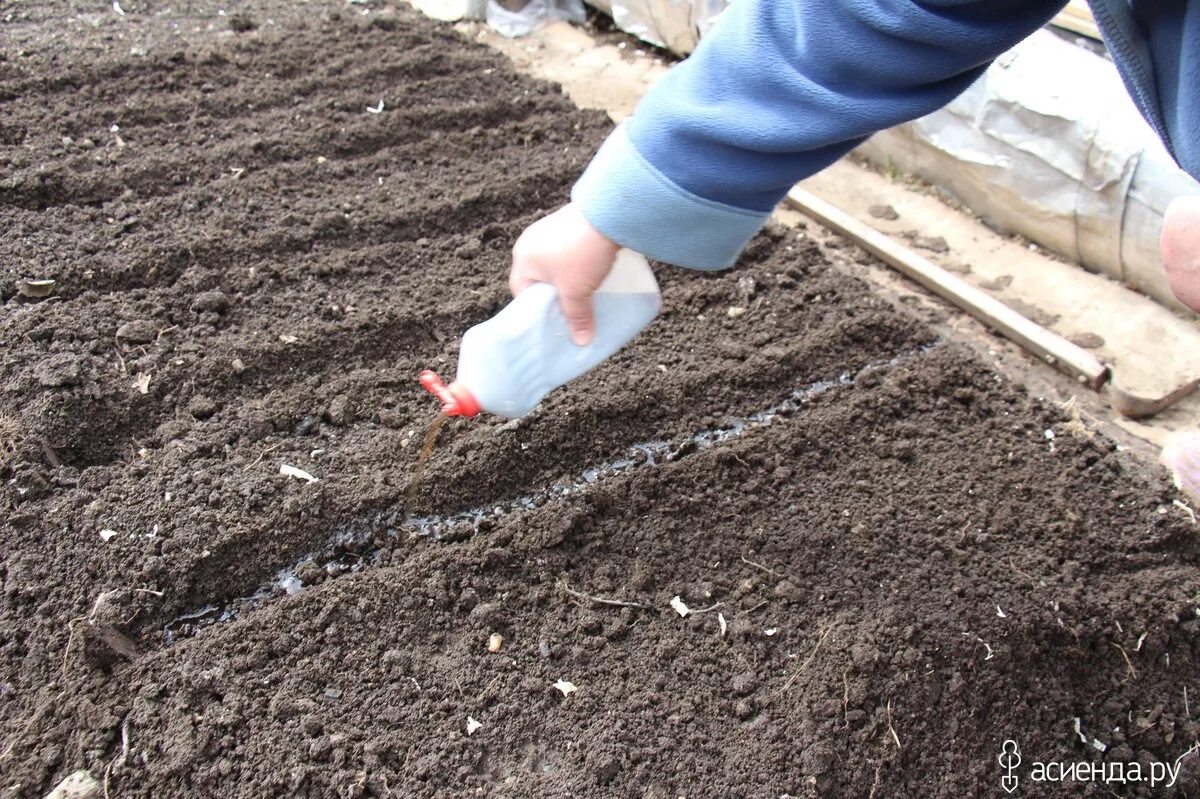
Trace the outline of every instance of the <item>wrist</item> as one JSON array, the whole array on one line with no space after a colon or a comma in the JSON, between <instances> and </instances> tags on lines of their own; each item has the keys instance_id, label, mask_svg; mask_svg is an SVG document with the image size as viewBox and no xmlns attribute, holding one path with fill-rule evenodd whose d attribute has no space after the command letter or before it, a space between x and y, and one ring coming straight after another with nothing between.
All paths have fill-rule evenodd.
<instances>
[{"instance_id":1,"label":"wrist","mask_svg":"<svg viewBox=\"0 0 1200 799\"><path fill-rule=\"evenodd\" d=\"M576 204L570 203L563 209L574 217L584 239L590 248L599 254L606 256L606 260L611 261L620 249L622 245L609 238L598 230L587 218Z\"/></svg>"}]
</instances>

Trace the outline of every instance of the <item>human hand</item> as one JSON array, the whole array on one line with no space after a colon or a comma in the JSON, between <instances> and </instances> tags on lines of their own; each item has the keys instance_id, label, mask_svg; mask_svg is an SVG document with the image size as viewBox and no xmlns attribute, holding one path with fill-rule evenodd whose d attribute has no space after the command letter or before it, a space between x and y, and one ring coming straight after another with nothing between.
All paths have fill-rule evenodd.
<instances>
[{"instance_id":1,"label":"human hand","mask_svg":"<svg viewBox=\"0 0 1200 799\"><path fill-rule=\"evenodd\" d=\"M572 203L530 224L514 243L509 281L511 293L515 296L533 283L544 282L554 286L574 343L581 346L591 343L594 333L593 294L611 270L619 246L596 231Z\"/></svg>"},{"instance_id":2,"label":"human hand","mask_svg":"<svg viewBox=\"0 0 1200 799\"><path fill-rule=\"evenodd\" d=\"M1161 251L1169 286L1178 299L1193 310L1200 312L1200 196L1177 197L1166 210L1161 238Z\"/></svg>"}]
</instances>

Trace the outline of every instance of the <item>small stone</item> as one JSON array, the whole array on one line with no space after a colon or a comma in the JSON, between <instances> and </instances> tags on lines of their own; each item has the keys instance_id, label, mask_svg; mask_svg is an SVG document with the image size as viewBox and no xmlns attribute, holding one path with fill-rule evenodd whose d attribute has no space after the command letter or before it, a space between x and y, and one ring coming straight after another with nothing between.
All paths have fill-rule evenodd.
<instances>
[{"instance_id":1,"label":"small stone","mask_svg":"<svg viewBox=\"0 0 1200 799\"><path fill-rule=\"evenodd\" d=\"M244 362L240 358L236 358L231 362L231 367L235 373L240 375L248 368Z\"/></svg>"},{"instance_id":2,"label":"small stone","mask_svg":"<svg viewBox=\"0 0 1200 799\"><path fill-rule=\"evenodd\" d=\"M757 632L757 628L749 619L743 618L739 618L732 621L729 626L729 631L733 638L749 638Z\"/></svg>"},{"instance_id":3,"label":"small stone","mask_svg":"<svg viewBox=\"0 0 1200 799\"><path fill-rule=\"evenodd\" d=\"M320 417L315 414L310 414L303 417L294 430L294 435L298 437L303 437L315 435L319 432L320 424Z\"/></svg>"},{"instance_id":4,"label":"small stone","mask_svg":"<svg viewBox=\"0 0 1200 799\"><path fill-rule=\"evenodd\" d=\"M868 212L873 218L891 221L899 220L899 215L895 209L890 205L884 204L877 204L869 207Z\"/></svg>"},{"instance_id":5,"label":"small stone","mask_svg":"<svg viewBox=\"0 0 1200 799\"><path fill-rule=\"evenodd\" d=\"M16 287L19 294L24 297L34 299L40 299L49 296L52 291L56 281L51 279L21 279L16 282Z\"/></svg>"},{"instance_id":6,"label":"small stone","mask_svg":"<svg viewBox=\"0 0 1200 799\"><path fill-rule=\"evenodd\" d=\"M1097 334L1090 332L1082 332L1069 337L1070 341L1080 347L1087 349L1096 349L1104 346L1106 342L1104 338Z\"/></svg>"},{"instance_id":7,"label":"small stone","mask_svg":"<svg viewBox=\"0 0 1200 799\"><path fill-rule=\"evenodd\" d=\"M197 395L190 400L187 407L188 412L195 418L203 420L211 417L217 412L218 407L215 401L207 397L201 395Z\"/></svg>"},{"instance_id":8,"label":"small stone","mask_svg":"<svg viewBox=\"0 0 1200 799\"><path fill-rule=\"evenodd\" d=\"M49 388L55 388L76 385L82 382L82 371L80 363L77 357L70 353L58 353L43 360L34 368L34 375L42 386Z\"/></svg>"},{"instance_id":9,"label":"small stone","mask_svg":"<svg viewBox=\"0 0 1200 799\"><path fill-rule=\"evenodd\" d=\"M990 291L1000 291L1005 289L1013 283L1013 276L1005 274L993 279L983 280L979 282L980 287Z\"/></svg>"},{"instance_id":10,"label":"small stone","mask_svg":"<svg viewBox=\"0 0 1200 799\"><path fill-rule=\"evenodd\" d=\"M817 743L803 750L800 760L802 773L816 775L822 775L830 771L837 761L837 754L832 747L824 743Z\"/></svg>"},{"instance_id":11,"label":"small stone","mask_svg":"<svg viewBox=\"0 0 1200 799\"><path fill-rule=\"evenodd\" d=\"M735 694L739 696L745 696L753 692L757 689L759 683L755 674L751 672L742 672L734 676L732 683L732 689Z\"/></svg>"},{"instance_id":12,"label":"small stone","mask_svg":"<svg viewBox=\"0 0 1200 799\"><path fill-rule=\"evenodd\" d=\"M229 309L229 298L221 291L214 290L200 293L194 299L191 306L192 310L198 312L213 312L218 314L222 314Z\"/></svg>"},{"instance_id":13,"label":"small stone","mask_svg":"<svg viewBox=\"0 0 1200 799\"><path fill-rule=\"evenodd\" d=\"M86 770L79 770L67 776L48 794L45 799L95 799L102 794L102 784Z\"/></svg>"},{"instance_id":14,"label":"small stone","mask_svg":"<svg viewBox=\"0 0 1200 799\"><path fill-rule=\"evenodd\" d=\"M738 278L737 284L738 294L743 303L749 303L755 295L757 288L757 284L754 278L749 275L744 275Z\"/></svg>"},{"instance_id":15,"label":"small stone","mask_svg":"<svg viewBox=\"0 0 1200 799\"><path fill-rule=\"evenodd\" d=\"M790 580L785 579L779 582L775 587L773 592L776 596L791 602L798 602L802 600L804 596L803 591Z\"/></svg>"},{"instance_id":16,"label":"small stone","mask_svg":"<svg viewBox=\"0 0 1200 799\"><path fill-rule=\"evenodd\" d=\"M553 653L550 644L544 640L539 643L539 653L542 658L550 658Z\"/></svg>"},{"instance_id":17,"label":"small stone","mask_svg":"<svg viewBox=\"0 0 1200 799\"><path fill-rule=\"evenodd\" d=\"M1011 308L1035 323L1044 327L1054 326L1061 317L1057 314L1050 313L1038 307L1024 301L1018 298L1012 298L1005 301Z\"/></svg>"},{"instance_id":18,"label":"small stone","mask_svg":"<svg viewBox=\"0 0 1200 799\"><path fill-rule=\"evenodd\" d=\"M393 429L400 429L405 427L409 422L409 415L400 409L385 409L379 411L378 415L379 423L384 426Z\"/></svg>"},{"instance_id":19,"label":"small stone","mask_svg":"<svg viewBox=\"0 0 1200 799\"><path fill-rule=\"evenodd\" d=\"M470 259L480 254L483 248L481 241L477 238L473 238L462 245L455 250L455 256L462 259Z\"/></svg>"},{"instance_id":20,"label":"small stone","mask_svg":"<svg viewBox=\"0 0 1200 799\"><path fill-rule=\"evenodd\" d=\"M494 602L486 602L478 605L473 608L468 615L468 619L473 623L495 627L502 626L502 622L504 615L504 608L500 603Z\"/></svg>"},{"instance_id":21,"label":"small stone","mask_svg":"<svg viewBox=\"0 0 1200 799\"><path fill-rule=\"evenodd\" d=\"M742 306L732 306L727 309L726 314L729 318L734 319L738 318L744 315L747 309Z\"/></svg>"},{"instance_id":22,"label":"small stone","mask_svg":"<svg viewBox=\"0 0 1200 799\"><path fill-rule=\"evenodd\" d=\"M310 561L301 566L297 571L296 576L306 585L315 585L322 581L326 576L326 572L316 562Z\"/></svg>"},{"instance_id":23,"label":"small stone","mask_svg":"<svg viewBox=\"0 0 1200 799\"><path fill-rule=\"evenodd\" d=\"M324 697L326 700L333 701L339 699L342 695L342 690L334 687L327 687L324 692Z\"/></svg>"},{"instance_id":24,"label":"small stone","mask_svg":"<svg viewBox=\"0 0 1200 799\"><path fill-rule=\"evenodd\" d=\"M598 758L592 769L593 776L598 784L608 784L617 776L620 770L620 764L616 757L609 755L603 755Z\"/></svg>"},{"instance_id":25,"label":"small stone","mask_svg":"<svg viewBox=\"0 0 1200 799\"><path fill-rule=\"evenodd\" d=\"M353 421L354 413L354 409L351 401L349 397L345 395L339 395L332 400L327 410L325 415L330 424L340 427L345 426Z\"/></svg>"},{"instance_id":26,"label":"small stone","mask_svg":"<svg viewBox=\"0 0 1200 799\"><path fill-rule=\"evenodd\" d=\"M944 238L940 236L933 237L917 235L913 239L913 245L919 248L928 250L937 253L946 253L951 249Z\"/></svg>"},{"instance_id":27,"label":"small stone","mask_svg":"<svg viewBox=\"0 0 1200 799\"><path fill-rule=\"evenodd\" d=\"M469 611L479 604L480 599L477 592L473 588L465 587L460 593L457 602L458 607L463 610Z\"/></svg>"},{"instance_id":28,"label":"small stone","mask_svg":"<svg viewBox=\"0 0 1200 799\"><path fill-rule=\"evenodd\" d=\"M577 622L577 628L586 635L597 635L602 629L602 621L600 617L593 613L584 613Z\"/></svg>"},{"instance_id":29,"label":"small stone","mask_svg":"<svg viewBox=\"0 0 1200 799\"><path fill-rule=\"evenodd\" d=\"M121 325L116 332L116 337L129 343L138 344L152 343L157 337L159 328L157 324L148 320L134 320Z\"/></svg>"},{"instance_id":30,"label":"small stone","mask_svg":"<svg viewBox=\"0 0 1200 799\"><path fill-rule=\"evenodd\" d=\"M243 33L251 31L255 29L257 25L253 18L244 13L237 13L229 16L229 26L232 31L236 33Z\"/></svg>"},{"instance_id":31,"label":"small stone","mask_svg":"<svg viewBox=\"0 0 1200 799\"><path fill-rule=\"evenodd\" d=\"M499 633L494 633L489 636L487 647L488 652L493 653L499 652L503 643L503 638Z\"/></svg>"}]
</instances>

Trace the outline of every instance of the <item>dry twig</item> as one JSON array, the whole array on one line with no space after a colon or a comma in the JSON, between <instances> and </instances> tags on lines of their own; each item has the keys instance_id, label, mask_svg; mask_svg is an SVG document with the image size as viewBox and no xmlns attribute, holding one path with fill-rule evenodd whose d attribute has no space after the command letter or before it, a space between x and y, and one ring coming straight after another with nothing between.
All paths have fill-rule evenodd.
<instances>
[{"instance_id":1,"label":"dry twig","mask_svg":"<svg viewBox=\"0 0 1200 799\"><path fill-rule=\"evenodd\" d=\"M887 728L892 737L892 738L896 745L898 750L902 749L900 740L893 725L892 708L892 701L889 697L886 708L887 720Z\"/></svg>"},{"instance_id":2,"label":"dry twig","mask_svg":"<svg viewBox=\"0 0 1200 799\"><path fill-rule=\"evenodd\" d=\"M784 575L769 568L759 563L750 560L743 556L739 556L742 562L746 563L746 564L759 569L767 573L780 578L784 578Z\"/></svg>"},{"instance_id":3,"label":"dry twig","mask_svg":"<svg viewBox=\"0 0 1200 799\"><path fill-rule=\"evenodd\" d=\"M1137 679L1137 673L1125 649L1120 645L1114 642L1111 642L1114 647L1121 653L1126 663L1131 679Z\"/></svg>"},{"instance_id":4,"label":"dry twig","mask_svg":"<svg viewBox=\"0 0 1200 799\"><path fill-rule=\"evenodd\" d=\"M849 728L848 713L849 692L848 669L843 671L843 684L844 688L843 697L843 714L844 724L846 728Z\"/></svg>"},{"instance_id":5,"label":"dry twig","mask_svg":"<svg viewBox=\"0 0 1200 799\"><path fill-rule=\"evenodd\" d=\"M282 447L285 442L280 442L266 449L251 463L244 468L244 471L248 471L260 462L261 462L266 455Z\"/></svg>"},{"instance_id":6,"label":"dry twig","mask_svg":"<svg viewBox=\"0 0 1200 799\"><path fill-rule=\"evenodd\" d=\"M881 756L877 764L875 772L874 779L869 795L868 799L875 799L877 792L881 785L881 772L884 762L884 758Z\"/></svg>"},{"instance_id":7,"label":"dry twig","mask_svg":"<svg viewBox=\"0 0 1200 799\"><path fill-rule=\"evenodd\" d=\"M826 638L832 630L832 625L825 628L810 654L784 685L771 696L777 696L788 690L800 676L816 656Z\"/></svg>"},{"instance_id":8,"label":"dry twig","mask_svg":"<svg viewBox=\"0 0 1200 799\"><path fill-rule=\"evenodd\" d=\"M605 598L594 596L571 589L565 579L559 581L559 587L565 593L577 599L598 604L620 607L627 607L648 610L654 610L653 607L645 604Z\"/></svg>"}]
</instances>

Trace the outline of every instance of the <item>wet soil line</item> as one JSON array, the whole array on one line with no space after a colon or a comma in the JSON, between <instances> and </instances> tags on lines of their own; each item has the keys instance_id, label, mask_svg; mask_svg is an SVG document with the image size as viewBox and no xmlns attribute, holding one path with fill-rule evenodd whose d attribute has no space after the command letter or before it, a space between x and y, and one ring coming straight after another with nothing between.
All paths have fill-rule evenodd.
<instances>
[{"instance_id":1,"label":"wet soil line","mask_svg":"<svg viewBox=\"0 0 1200 799\"><path fill-rule=\"evenodd\" d=\"M512 514L531 511L587 491L596 484L629 470L656 466L661 462L672 462L773 424L794 420L811 399L839 389L853 388L859 378L895 367L939 347L937 341L866 366L853 376L848 372L795 389L786 398L745 417L726 419L721 427L698 431L675 441L650 440L633 444L619 457L587 467L571 479L558 481L537 491L519 497L445 515L420 516L411 512L411 497L397 505L372 514L370 518L340 527L321 550L303 555L299 560L279 570L275 578L246 596L193 609L170 620L162 630L163 642L170 645L181 637L195 636L211 624L230 621L274 597L295 595L309 585L378 565L381 551L398 537L429 537L447 543L489 531L500 520ZM428 456L437 432L436 426L427 437L422 454Z\"/></svg>"}]
</instances>

